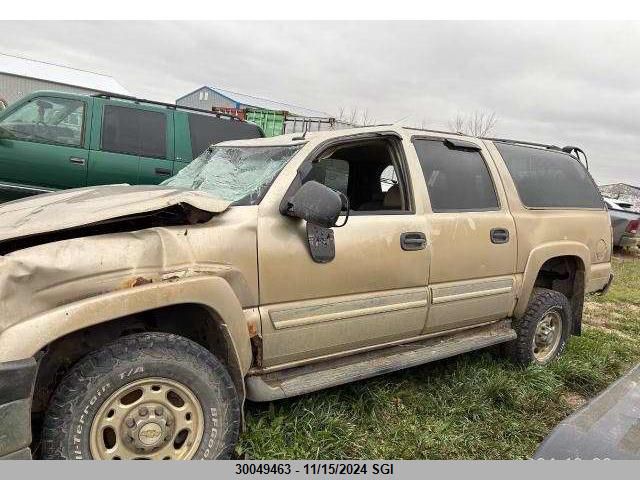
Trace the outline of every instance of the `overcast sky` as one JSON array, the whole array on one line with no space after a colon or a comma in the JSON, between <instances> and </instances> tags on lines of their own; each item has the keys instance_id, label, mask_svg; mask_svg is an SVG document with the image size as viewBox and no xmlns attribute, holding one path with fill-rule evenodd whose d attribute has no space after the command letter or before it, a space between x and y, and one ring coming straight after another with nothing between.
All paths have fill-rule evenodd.
<instances>
[{"instance_id":1,"label":"overcast sky","mask_svg":"<svg viewBox=\"0 0 640 480\"><path fill-rule=\"evenodd\" d=\"M3 39L0 52L42 60L112 75L136 96L171 101L205 84L310 107L336 115L341 107L365 109L379 123L398 122L443 130L454 116L479 111L495 112L499 120L492 135L561 145L580 145L588 154L592 173L598 183L626 182L640 186L640 23L440 22L295 22L246 23L212 22L183 23L125 22L0 22Z\"/></svg>"}]
</instances>

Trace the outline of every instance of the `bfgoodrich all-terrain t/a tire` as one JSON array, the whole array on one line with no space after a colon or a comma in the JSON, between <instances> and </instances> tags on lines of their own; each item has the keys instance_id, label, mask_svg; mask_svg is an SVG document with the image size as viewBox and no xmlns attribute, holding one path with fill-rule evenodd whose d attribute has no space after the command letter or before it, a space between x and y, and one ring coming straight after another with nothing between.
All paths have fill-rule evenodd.
<instances>
[{"instance_id":1,"label":"bfgoodrich all-terrain t/a tire","mask_svg":"<svg viewBox=\"0 0 640 480\"><path fill-rule=\"evenodd\" d=\"M545 365L553 361L563 352L571 332L571 309L569 301L562 293L552 290L541 288L535 288L524 315L513 323L513 327L517 334L517 338L506 345L506 351L513 361L522 365L536 364Z\"/></svg>"},{"instance_id":2,"label":"bfgoodrich all-terrain t/a tire","mask_svg":"<svg viewBox=\"0 0 640 480\"><path fill-rule=\"evenodd\" d=\"M229 458L238 439L240 423L240 405L233 382L224 366L209 351L184 337L161 333L143 333L124 337L84 357L68 373L56 390L45 416L42 437L43 459L206 459Z\"/></svg>"}]
</instances>

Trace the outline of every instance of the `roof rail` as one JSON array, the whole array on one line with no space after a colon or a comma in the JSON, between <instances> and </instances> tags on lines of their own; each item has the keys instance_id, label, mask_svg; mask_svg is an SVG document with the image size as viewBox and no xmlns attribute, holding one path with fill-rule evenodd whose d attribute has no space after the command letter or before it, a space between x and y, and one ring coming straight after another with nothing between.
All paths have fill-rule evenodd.
<instances>
[{"instance_id":1,"label":"roof rail","mask_svg":"<svg viewBox=\"0 0 640 480\"><path fill-rule=\"evenodd\" d=\"M585 166L587 171L589 171L589 165L587 155L581 148L574 146L559 147L555 145L551 145L539 143L497 138L482 138L485 140L516 144L519 145L541 147L546 149L553 150L569 154L575 158L580 162L584 161Z\"/></svg>"},{"instance_id":2,"label":"roof rail","mask_svg":"<svg viewBox=\"0 0 640 480\"><path fill-rule=\"evenodd\" d=\"M422 131L432 133L434 133L450 135L465 136L469 137L471 136L460 132L443 131L439 130L430 129L414 127L409 127L405 126L401 128L403 128L409 130ZM387 125L393 125L391 124L384 124Z\"/></svg>"},{"instance_id":3,"label":"roof rail","mask_svg":"<svg viewBox=\"0 0 640 480\"><path fill-rule=\"evenodd\" d=\"M176 110L184 110L191 111L213 115L220 118L221 117L229 118L233 120L244 121L244 120L237 116L230 114L213 111L210 111L193 107L185 106L150 100L138 98L131 96L104 92L101 92L91 95L92 97L109 99L110 98L126 100L132 101L136 103L144 103L161 106Z\"/></svg>"},{"instance_id":4,"label":"roof rail","mask_svg":"<svg viewBox=\"0 0 640 480\"><path fill-rule=\"evenodd\" d=\"M494 141L506 143L510 143L522 145L540 147L548 149L561 151L562 149L556 145L532 142L501 138L481 137L484 140Z\"/></svg>"}]
</instances>

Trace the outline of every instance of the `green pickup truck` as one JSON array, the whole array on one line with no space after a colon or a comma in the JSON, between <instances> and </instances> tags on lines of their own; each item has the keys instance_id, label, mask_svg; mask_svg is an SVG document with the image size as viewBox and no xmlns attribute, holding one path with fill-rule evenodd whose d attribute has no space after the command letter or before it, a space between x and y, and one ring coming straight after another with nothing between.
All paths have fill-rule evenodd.
<instances>
[{"instance_id":1,"label":"green pickup truck","mask_svg":"<svg viewBox=\"0 0 640 480\"><path fill-rule=\"evenodd\" d=\"M157 184L176 173L211 145L220 141L264 137L262 130L256 125L228 115L128 97L99 94L91 96L49 91L41 91L30 94L0 113L0 202L31 195L63 189L106 184Z\"/></svg>"}]
</instances>

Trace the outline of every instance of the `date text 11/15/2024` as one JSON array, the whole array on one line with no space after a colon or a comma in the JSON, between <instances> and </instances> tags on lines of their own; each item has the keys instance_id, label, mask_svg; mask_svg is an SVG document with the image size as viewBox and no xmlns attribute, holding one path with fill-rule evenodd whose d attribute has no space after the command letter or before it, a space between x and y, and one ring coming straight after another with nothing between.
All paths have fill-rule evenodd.
<instances>
[{"instance_id":1,"label":"date text 11/15/2024","mask_svg":"<svg viewBox=\"0 0 640 480\"><path fill-rule=\"evenodd\" d=\"M270 475L275 474L280 475L297 474L301 473L307 475L365 475L369 474L378 475L393 475L394 471L394 466L392 462L380 463L371 463L329 462L305 463L302 465L293 465L289 463L248 463L236 463L235 468L235 474L240 475Z\"/></svg>"}]
</instances>

